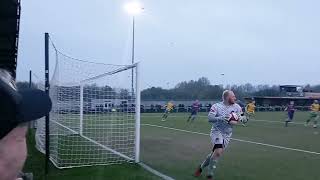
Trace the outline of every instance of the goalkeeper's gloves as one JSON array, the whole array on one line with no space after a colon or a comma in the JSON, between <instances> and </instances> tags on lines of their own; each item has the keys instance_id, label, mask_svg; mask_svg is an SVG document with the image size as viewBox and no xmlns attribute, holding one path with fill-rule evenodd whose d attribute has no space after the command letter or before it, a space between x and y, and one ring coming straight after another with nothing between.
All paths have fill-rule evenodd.
<instances>
[{"instance_id":1,"label":"goalkeeper's gloves","mask_svg":"<svg viewBox=\"0 0 320 180\"><path fill-rule=\"evenodd\" d=\"M231 118L231 114L227 114L223 117L226 122L229 123Z\"/></svg>"},{"instance_id":2,"label":"goalkeeper's gloves","mask_svg":"<svg viewBox=\"0 0 320 180\"><path fill-rule=\"evenodd\" d=\"M240 117L240 114L234 113L231 114L228 114L224 116L224 120L228 123L230 124L231 121L232 116L236 119L233 121L237 121L235 122L239 121ZM231 123L232 124L237 124L235 123Z\"/></svg>"}]
</instances>

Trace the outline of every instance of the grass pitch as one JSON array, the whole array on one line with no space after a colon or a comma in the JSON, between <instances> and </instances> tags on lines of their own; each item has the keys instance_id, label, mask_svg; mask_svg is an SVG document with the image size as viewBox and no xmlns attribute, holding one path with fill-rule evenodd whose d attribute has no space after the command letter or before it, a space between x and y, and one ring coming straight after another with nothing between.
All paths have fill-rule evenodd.
<instances>
[{"instance_id":1,"label":"grass pitch","mask_svg":"<svg viewBox=\"0 0 320 180\"><path fill-rule=\"evenodd\" d=\"M99 166L86 167L66 169L60 170L56 168L50 163L50 170L46 180L158 180L161 179L148 172L144 170L141 166L134 164L126 163L117 165ZM35 146L34 133L33 131L29 132L27 141L28 145L28 157L25 165L24 172L32 172L34 175L34 180L44 180L45 178L44 165L45 161L45 157L43 154L36 150Z\"/></svg>"},{"instance_id":2,"label":"grass pitch","mask_svg":"<svg viewBox=\"0 0 320 180\"><path fill-rule=\"evenodd\" d=\"M306 127L302 124L308 116L308 112L297 112L293 123L288 127L284 127L284 120L286 117L284 112L262 112L256 114L255 120L249 121L246 127L238 126L234 127L233 139L224 155L220 160L217 168L215 178L218 180L286 180L319 180L320 175L319 171L320 163L320 145L318 129L314 129L311 127ZM198 178L191 177L194 170L210 151L211 147L209 135L211 125L207 122L206 113L202 113L193 124L187 124L186 120L189 114L185 113L174 113L170 114L166 122L161 122L161 114L142 114L141 139L141 160L148 165L157 170L175 179L182 180L205 179L205 176ZM160 179L146 171L138 165L130 164L124 164L120 165L101 166L78 168L59 170L52 166L50 169L49 180L71 180L75 179L79 180L102 180L109 179L122 180L137 179L141 180L152 179ZM36 151L34 147L33 133L28 139L29 147L29 155L25 170L33 172L38 180L44 179L44 156Z\"/></svg>"},{"instance_id":3,"label":"grass pitch","mask_svg":"<svg viewBox=\"0 0 320 180\"><path fill-rule=\"evenodd\" d=\"M284 127L284 121L286 117L284 112L262 112L256 114L255 121L249 121L246 127L238 126L234 127L233 138L253 142L249 143L235 140L231 141L227 150L222 158L221 158L217 167L215 178L219 180L301 180L305 179L312 180L319 180L320 154L320 144L318 130L310 127L306 127L302 124L308 116L308 112L297 112L294 122L287 127ZM142 135L142 160L156 169L176 179L205 179L205 176L198 178L191 177L194 170L210 151L211 147L209 135L210 129L210 125L207 121L206 114L202 114L193 124L187 124L186 121L188 114L171 114L166 122L160 122L161 118L160 114L144 114L143 118ZM179 130L163 128L168 127L179 129ZM149 126L152 125L159 125L159 127ZM254 144L255 142L264 144Z\"/></svg>"}]
</instances>

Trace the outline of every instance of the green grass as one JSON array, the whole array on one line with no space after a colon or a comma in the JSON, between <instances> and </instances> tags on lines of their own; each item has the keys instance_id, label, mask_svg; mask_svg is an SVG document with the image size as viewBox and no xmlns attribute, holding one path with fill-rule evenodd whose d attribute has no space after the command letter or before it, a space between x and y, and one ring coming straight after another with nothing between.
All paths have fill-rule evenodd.
<instances>
[{"instance_id":1,"label":"green grass","mask_svg":"<svg viewBox=\"0 0 320 180\"><path fill-rule=\"evenodd\" d=\"M185 113L180 113L170 114L167 122L161 122L161 114L142 114L141 139L141 160L153 168L167 175L179 180L205 179L205 177L197 178L191 177L194 169L210 151L211 147L209 136L178 131L157 127L151 127L142 124L150 124L209 134L211 126L207 121L206 113L202 113L194 124L187 124L186 119L189 114ZM219 162L215 177L219 180L319 180L320 155L293 151L232 140L227 150ZM294 122L299 124L291 124L286 128L284 125L285 114L282 112L261 112L256 114L256 119L261 121L249 121L246 127L238 126L234 127L233 138L299 149L316 152L320 152L320 144L318 130L310 127L306 127L298 123L303 123L308 116L308 112L297 112ZM126 179L160 179L147 172L139 166L133 164L125 163L119 165L101 166L77 168L59 170L52 166L50 168L49 180L66 180L81 179L85 180ZM44 156L34 148L34 134L28 137L29 150L29 154L26 166L26 171L32 172L36 175L36 180L44 179ZM68 137L65 141L64 149L68 147L68 143L73 142L84 143L77 137ZM92 117L88 117L90 124L85 125L89 127L100 127L100 125L93 124ZM90 153L85 155L81 158L90 157L94 157L99 154ZM67 156L67 151L63 151L63 156ZM97 133L101 135L102 131L97 130ZM100 120L111 118L106 116ZM80 158L76 156L72 158Z\"/></svg>"},{"instance_id":2,"label":"green grass","mask_svg":"<svg viewBox=\"0 0 320 180\"><path fill-rule=\"evenodd\" d=\"M65 169L61 170L56 168L50 163L50 171L48 175L48 180L104 180L108 179L113 180L158 180L159 178L151 174L138 165L127 163L116 165L101 166L85 167L79 168ZM35 149L34 132L29 132L28 139L28 157L25 165L24 172L33 172L34 176L35 176L34 180L41 180L45 179L44 173L44 169L45 159L44 155L39 152Z\"/></svg>"},{"instance_id":3,"label":"green grass","mask_svg":"<svg viewBox=\"0 0 320 180\"><path fill-rule=\"evenodd\" d=\"M219 163L216 173L216 179L231 180L298 180L304 179L313 180L319 180L320 155L291 151L282 149L235 141L233 140ZM177 179L195 179L191 175L196 167L210 151L211 147L209 136L176 131L157 127L142 126L142 160L156 169L164 173ZM274 112L270 113L262 112L256 115L256 120L266 120L270 122L258 121L250 121L247 127L238 126L234 128L233 137L240 139L306 150L311 151L320 152L320 144L318 131L310 127L305 127L300 124L290 124L289 128L284 127L285 114ZM186 124L187 114L171 114L166 122L160 122L160 114L145 114L142 123L153 124L209 134L211 128L205 116L198 118L194 125ZM298 112L294 121L297 123L303 123L308 116L307 112ZM204 177L199 179L205 179Z\"/></svg>"}]
</instances>

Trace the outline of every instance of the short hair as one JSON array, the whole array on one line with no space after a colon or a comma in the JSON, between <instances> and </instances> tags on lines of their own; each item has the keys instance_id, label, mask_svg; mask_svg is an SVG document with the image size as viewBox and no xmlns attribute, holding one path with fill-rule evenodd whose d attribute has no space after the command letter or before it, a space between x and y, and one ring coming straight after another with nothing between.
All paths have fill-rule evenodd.
<instances>
[{"instance_id":1,"label":"short hair","mask_svg":"<svg viewBox=\"0 0 320 180\"><path fill-rule=\"evenodd\" d=\"M224 90L222 94L222 100L225 101L229 95L231 91L229 90Z\"/></svg>"}]
</instances>

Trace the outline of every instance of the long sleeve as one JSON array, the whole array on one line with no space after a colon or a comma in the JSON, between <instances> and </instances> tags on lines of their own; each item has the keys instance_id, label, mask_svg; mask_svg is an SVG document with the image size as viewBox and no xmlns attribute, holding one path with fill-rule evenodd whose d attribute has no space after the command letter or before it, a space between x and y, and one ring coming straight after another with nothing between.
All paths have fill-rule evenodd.
<instances>
[{"instance_id":1,"label":"long sleeve","mask_svg":"<svg viewBox=\"0 0 320 180\"><path fill-rule=\"evenodd\" d=\"M224 117L220 116L216 116L216 113L214 112L210 112L208 115L208 122L212 123L216 123L218 121L224 121Z\"/></svg>"}]
</instances>

